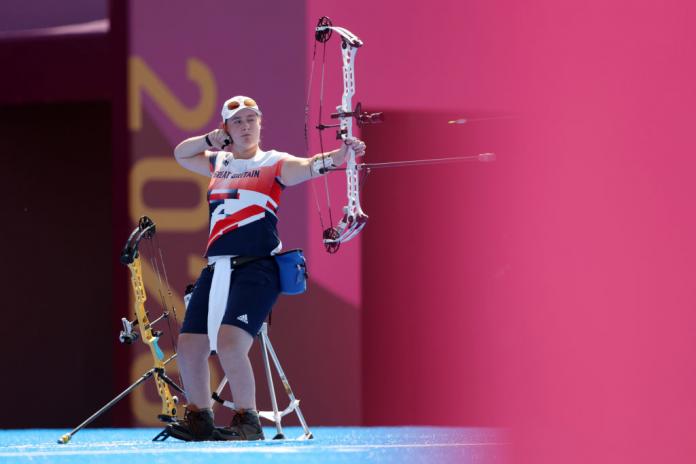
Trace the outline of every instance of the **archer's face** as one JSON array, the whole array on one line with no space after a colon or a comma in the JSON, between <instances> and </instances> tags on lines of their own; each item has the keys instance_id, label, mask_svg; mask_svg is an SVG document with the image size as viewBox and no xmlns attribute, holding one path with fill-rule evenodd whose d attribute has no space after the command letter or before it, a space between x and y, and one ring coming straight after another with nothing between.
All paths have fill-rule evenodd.
<instances>
[{"instance_id":1,"label":"archer's face","mask_svg":"<svg viewBox=\"0 0 696 464\"><path fill-rule=\"evenodd\" d=\"M226 125L227 129L233 140L233 146L238 149L242 150L251 148L259 144L260 136L260 118L252 109L243 109L235 114L235 116L226 121Z\"/></svg>"}]
</instances>

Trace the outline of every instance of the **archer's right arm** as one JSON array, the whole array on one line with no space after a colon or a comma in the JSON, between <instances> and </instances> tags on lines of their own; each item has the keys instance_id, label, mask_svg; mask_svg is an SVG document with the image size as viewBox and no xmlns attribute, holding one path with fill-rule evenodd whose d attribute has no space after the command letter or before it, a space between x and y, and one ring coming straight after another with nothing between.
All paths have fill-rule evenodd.
<instances>
[{"instance_id":1,"label":"archer's right arm","mask_svg":"<svg viewBox=\"0 0 696 464\"><path fill-rule=\"evenodd\" d=\"M220 147L225 143L226 135L223 130L216 130L207 134L191 137L181 142L174 150L174 155L178 163L183 167L191 171L205 176L210 177L210 158L215 153L207 150L211 148L206 141L206 135L214 147Z\"/></svg>"}]
</instances>

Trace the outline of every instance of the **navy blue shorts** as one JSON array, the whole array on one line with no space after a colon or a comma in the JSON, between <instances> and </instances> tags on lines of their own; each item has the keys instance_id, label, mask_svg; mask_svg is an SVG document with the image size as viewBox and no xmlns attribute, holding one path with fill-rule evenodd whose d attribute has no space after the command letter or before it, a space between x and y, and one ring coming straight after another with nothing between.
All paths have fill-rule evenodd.
<instances>
[{"instance_id":1,"label":"navy blue shorts","mask_svg":"<svg viewBox=\"0 0 696 464\"><path fill-rule=\"evenodd\" d=\"M230 286L226 310L221 323L241 328L253 336L257 335L263 323L270 312L280 293L279 271L275 259L261 259L234 269L231 275ZM196 283L187 308L182 326L181 333L207 334L208 305L210 288L212 281L213 269L207 265L203 270Z\"/></svg>"}]
</instances>

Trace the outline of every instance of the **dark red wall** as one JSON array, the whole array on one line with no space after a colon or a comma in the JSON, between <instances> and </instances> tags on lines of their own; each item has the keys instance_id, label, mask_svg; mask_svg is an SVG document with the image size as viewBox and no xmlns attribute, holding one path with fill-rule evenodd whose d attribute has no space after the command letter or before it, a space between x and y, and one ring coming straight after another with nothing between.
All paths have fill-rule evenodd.
<instances>
[{"instance_id":1,"label":"dark red wall","mask_svg":"<svg viewBox=\"0 0 696 464\"><path fill-rule=\"evenodd\" d=\"M111 315L121 313L127 305L127 276L117 258L128 229L125 196L127 148L126 142L126 2L112 2L110 32L11 38L6 34L0 41L0 61L4 65L0 88L0 155L3 159L2 190L7 204L3 236L8 264L3 271L3 281L8 287L5 297L9 321L3 328L2 346L8 354L7 375L14 380L3 382L0 392L5 398L25 398L7 404L9 414L2 423L4 427L63 427L75 425L120 391L128 381L126 359L113 348L120 322ZM127 409L116 409L96 424L127 424ZM66 10L51 18L53 24L65 23L71 17L68 5L61 5Z\"/></svg>"},{"instance_id":2,"label":"dark red wall","mask_svg":"<svg viewBox=\"0 0 696 464\"><path fill-rule=\"evenodd\" d=\"M6 401L2 427L65 427L80 417L87 417L100 405L110 399L115 376L112 364L113 338L104 335L112 332L113 297L111 279L111 259L109 245L111 241L111 125L109 104L84 102L0 106L0 157L3 167L0 177L0 194L4 200L2 236L4 265L0 271L5 312L0 339L4 354L4 379L1 392ZM113 418L108 416L99 424L109 424Z\"/></svg>"}]
</instances>

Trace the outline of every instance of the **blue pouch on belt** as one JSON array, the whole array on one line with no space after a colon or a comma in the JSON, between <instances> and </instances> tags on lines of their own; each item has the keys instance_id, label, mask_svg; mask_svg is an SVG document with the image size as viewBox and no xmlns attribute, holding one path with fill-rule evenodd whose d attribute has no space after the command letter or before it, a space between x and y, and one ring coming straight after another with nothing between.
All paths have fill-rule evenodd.
<instances>
[{"instance_id":1,"label":"blue pouch on belt","mask_svg":"<svg viewBox=\"0 0 696 464\"><path fill-rule=\"evenodd\" d=\"M274 257L279 267L281 294L292 295L300 294L306 291L308 274L307 271L306 260L301 249L295 249L274 255Z\"/></svg>"}]
</instances>

